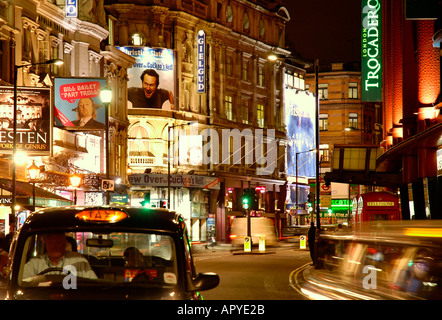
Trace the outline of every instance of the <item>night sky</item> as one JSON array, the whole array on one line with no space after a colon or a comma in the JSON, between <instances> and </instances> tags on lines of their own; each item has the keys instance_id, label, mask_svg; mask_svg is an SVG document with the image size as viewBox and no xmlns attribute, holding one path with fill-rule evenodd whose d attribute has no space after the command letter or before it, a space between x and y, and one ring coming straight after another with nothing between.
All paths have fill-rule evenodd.
<instances>
[{"instance_id":1,"label":"night sky","mask_svg":"<svg viewBox=\"0 0 442 320\"><path fill-rule=\"evenodd\" d=\"M318 58L321 65L333 62L345 62L360 61L361 13L361 0L285 0L285 6L289 12L291 19L288 24L286 30L289 40L292 44L291 50L304 58L312 60Z\"/></svg>"}]
</instances>

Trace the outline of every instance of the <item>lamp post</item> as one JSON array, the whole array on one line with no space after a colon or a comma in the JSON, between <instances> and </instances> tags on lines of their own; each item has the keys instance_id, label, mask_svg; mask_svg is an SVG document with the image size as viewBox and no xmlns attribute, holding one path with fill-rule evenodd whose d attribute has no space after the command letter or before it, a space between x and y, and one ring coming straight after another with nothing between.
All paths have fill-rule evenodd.
<instances>
[{"instance_id":1,"label":"lamp post","mask_svg":"<svg viewBox=\"0 0 442 320\"><path fill-rule=\"evenodd\" d=\"M320 147L319 141L320 137L319 136L319 94L319 61L317 58L314 63L315 75L315 93L316 91L315 100L315 122L316 148L317 152L316 153L316 204L317 226L317 230L320 230L320 176L320 172L319 167L320 169L319 145Z\"/></svg>"},{"instance_id":2,"label":"lamp post","mask_svg":"<svg viewBox=\"0 0 442 320\"><path fill-rule=\"evenodd\" d=\"M168 133L167 131L168 139L168 178L167 176L168 184L168 198L167 208L170 209L170 203L171 197L170 199L171 186L171 182L170 184L171 179L171 175L170 156L170 134L171 130L173 132L175 128L192 124L192 122L187 122L182 124L176 125L168 125ZM174 136L174 141L175 139L175 134Z\"/></svg>"},{"instance_id":3,"label":"lamp post","mask_svg":"<svg viewBox=\"0 0 442 320\"><path fill-rule=\"evenodd\" d=\"M109 179L110 175L109 169L110 165L109 156L110 158L110 153L109 132L109 107L112 100L112 90L106 86L106 87L101 90L100 95L101 100L105 107L105 120L106 148L106 178ZM109 190L106 190L106 204L109 205Z\"/></svg>"},{"instance_id":4,"label":"lamp post","mask_svg":"<svg viewBox=\"0 0 442 320\"><path fill-rule=\"evenodd\" d=\"M80 186L81 182L81 177L79 175L75 174L74 175L69 177L71 185L74 189L74 205L78 204L77 203L77 188Z\"/></svg>"},{"instance_id":5,"label":"lamp post","mask_svg":"<svg viewBox=\"0 0 442 320\"><path fill-rule=\"evenodd\" d=\"M18 87L17 81L18 69L38 65L52 65L50 64L58 65L62 65L64 60L56 59L51 59L44 62L38 63L32 63L18 66L14 64L14 92L13 123L13 145L12 168L12 214L15 219L16 215L15 213L16 199L16 165L15 161L17 145L17 85Z\"/></svg>"},{"instance_id":6,"label":"lamp post","mask_svg":"<svg viewBox=\"0 0 442 320\"><path fill-rule=\"evenodd\" d=\"M34 213L36 205L35 204L36 195L35 188L35 184L37 180L40 173L40 168L36 166L34 160L33 161L30 167L28 167L29 180L33 183L33 201L32 210Z\"/></svg>"}]
</instances>

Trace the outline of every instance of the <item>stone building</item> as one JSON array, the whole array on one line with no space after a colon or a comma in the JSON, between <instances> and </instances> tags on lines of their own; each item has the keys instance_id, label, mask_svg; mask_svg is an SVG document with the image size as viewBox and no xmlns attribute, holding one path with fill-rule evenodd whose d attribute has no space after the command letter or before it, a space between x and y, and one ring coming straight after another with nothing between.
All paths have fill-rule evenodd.
<instances>
[{"instance_id":1,"label":"stone building","mask_svg":"<svg viewBox=\"0 0 442 320\"><path fill-rule=\"evenodd\" d=\"M245 214L240 205L243 188L259 188L257 207L253 214L267 216L280 223L279 216L283 213L286 194L285 177L285 140L282 85L285 75L284 62L271 62L266 59L270 52L288 55L285 45L285 24L291 17L280 1L233 1L208 0L174 1L168 0L131 1L79 1L77 9L59 0L23 1L20 6L13 2L0 2L0 85L13 86L13 66L31 65L19 68L17 86L51 87L54 97L61 95L54 83L84 78L88 81L103 81L113 92L108 111L108 130L84 131L59 125L59 112L53 116L53 141L50 153L27 154L33 160L44 169L39 185L73 201L74 189L69 186L68 176L77 173L82 175L84 181L75 193L79 204L99 204L107 201L100 182L108 175L110 179L121 182L109 196L109 201L139 205L147 199L151 205L169 207L185 215L193 240L204 240L209 226L216 225L218 240L228 241L229 224L233 218ZM155 109L128 105L128 87L142 87L138 72L144 65L152 66L152 61L137 61L136 51L155 60L153 65L161 71L160 87L165 86L171 95L166 107ZM64 60L64 66L34 65L55 58ZM19 182L26 181L26 164L18 167ZM8 160L10 152L4 151L3 158ZM258 137L250 148L247 142ZM205 159L197 147L206 151ZM10 171L4 174L6 179L11 177ZM105 108L97 108L101 116Z\"/></svg>"}]
</instances>

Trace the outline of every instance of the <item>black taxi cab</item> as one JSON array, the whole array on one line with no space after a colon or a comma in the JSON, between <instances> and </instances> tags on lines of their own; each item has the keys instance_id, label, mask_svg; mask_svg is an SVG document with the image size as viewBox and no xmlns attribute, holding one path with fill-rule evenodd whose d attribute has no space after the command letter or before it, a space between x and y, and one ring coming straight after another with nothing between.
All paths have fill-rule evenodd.
<instances>
[{"instance_id":1,"label":"black taxi cab","mask_svg":"<svg viewBox=\"0 0 442 320\"><path fill-rule=\"evenodd\" d=\"M165 209L161 209L121 206L105 206L97 207L71 206L73 207L52 208L36 211L26 221L11 244L9 262L3 269L0 285L0 299L82 299L86 300L101 299L197 300L202 299L200 291L212 289L220 283L218 275L211 273L197 273L192 257L191 246L183 217Z\"/></svg>"}]
</instances>

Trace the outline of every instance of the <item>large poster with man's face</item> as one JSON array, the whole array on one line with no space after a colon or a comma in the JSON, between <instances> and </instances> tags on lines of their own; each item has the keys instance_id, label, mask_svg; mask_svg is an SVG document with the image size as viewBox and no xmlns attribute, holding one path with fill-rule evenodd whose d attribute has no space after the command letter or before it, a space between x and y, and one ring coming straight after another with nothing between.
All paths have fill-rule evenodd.
<instances>
[{"instance_id":1,"label":"large poster with man's face","mask_svg":"<svg viewBox=\"0 0 442 320\"><path fill-rule=\"evenodd\" d=\"M20 87L17 88L16 133L16 150L25 152L28 154L46 154L50 152L51 144L51 122L50 124L51 115L50 111L51 100L50 88ZM0 151L12 151L14 139L14 87L0 87Z\"/></svg>"},{"instance_id":2,"label":"large poster with man's face","mask_svg":"<svg viewBox=\"0 0 442 320\"><path fill-rule=\"evenodd\" d=\"M54 112L55 126L71 130L82 130L86 131L95 130L105 130L105 107L101 101L100 94L101 90L106 86L106 79L96 78L54 78Z\"/></svg>"},{"instance_id":3,"label":"large poster with man's face","mask_svg":"<svg viewBox=\"0 0 442 320\"><path fill-rule=\"evenodd\" d=\"M174 110L175 84L175 71L174 54L173 50L160 48L154 48L138 46L126 46L124 47L118 47L121 51L135 58L136 60L132 68L128 69L128 108L133 109L153 109Z\"/></svg>"}]
</instances>

